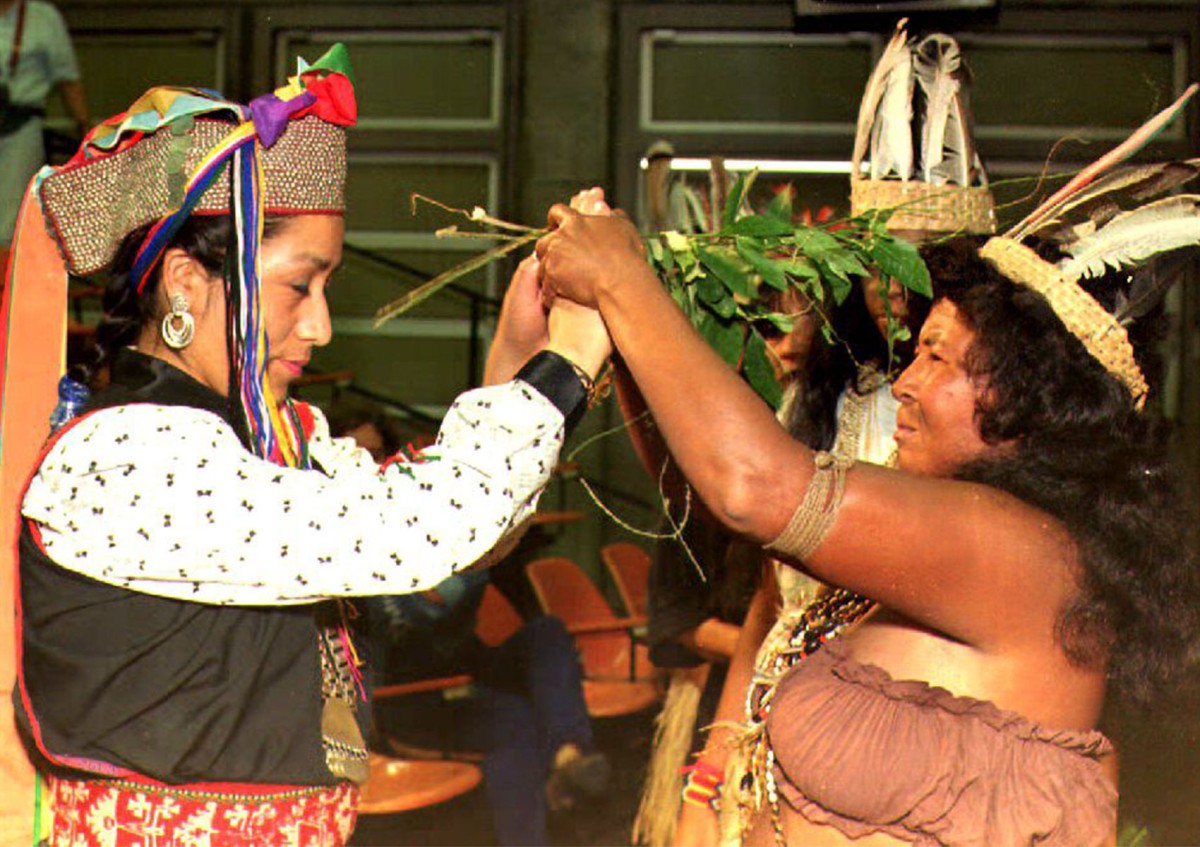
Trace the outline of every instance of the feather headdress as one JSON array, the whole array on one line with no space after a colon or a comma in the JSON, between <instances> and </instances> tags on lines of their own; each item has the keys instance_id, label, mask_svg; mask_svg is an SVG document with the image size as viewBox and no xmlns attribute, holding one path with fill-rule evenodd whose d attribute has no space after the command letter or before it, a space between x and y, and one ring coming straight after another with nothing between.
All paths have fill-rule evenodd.
<instances>
[{"instance_id":1,"label":"feather headdress","mask_svg":"<svg viewBox=\"0 0 1200 847\"><path fill-rule=\"evenodd\" d=\"M1200 244L1200 195L1178 195L1152 200L1200 174L1200 159L1114 168L1146 144L1178 114L1200 86L1193 84L1170 106L1150 119L1124 142L1086 168L1003 236L992 238L981 250L1006 276L1043 294L1063 323L1108 371L1127 386L1138 408L1143 407L1148 387L1135 359L1124 325L1152 308L1177 274L1133 273L1130 292L1119 297L1117 314L1110 313L1078 284L1081 279L1100 276L1112 269L1142 269L1155 259ZM1056 265L1043 259L1022 242L1032 238L1055 243L1064 255Z\"/></svg>"},{"instance_id":2,"label":"feather headdress","mask_svg":"<svg viewBox=\"0 0 1200 847\"><path fill-rule=\"evenodd\" d=\"M853 214L886 207L895 209L889 221L889 228L921 231L993 233L994 217L986 177L975 146L969 100L970 75L956 40L945 34L933 34L910 46L904 20L899 21L869 80L860 106L851 169Z\"/></svg>"}]
</instances>

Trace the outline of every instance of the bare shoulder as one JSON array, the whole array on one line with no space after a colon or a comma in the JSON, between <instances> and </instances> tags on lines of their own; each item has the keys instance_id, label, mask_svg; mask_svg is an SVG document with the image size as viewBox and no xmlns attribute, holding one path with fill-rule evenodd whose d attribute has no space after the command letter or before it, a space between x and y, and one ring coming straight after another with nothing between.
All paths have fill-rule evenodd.
<instances>
[{"instance_id":1,"label":"bare shoulder","mask_svg":"<svg viewBox=\"0 0 1200 847\"><path fill-rule=\"evenodd\" d=\"M922 624L974 645L985 646L1013 637L1013 625L1041 637L1052 632L1061 608L1078 590L1078 547L1061 523L1043 511L995 488L975 483L915 476L862 464L849 471L843 506L830 534L808 564L816 576L862 593Z\"/></svg>"}]
</instances>

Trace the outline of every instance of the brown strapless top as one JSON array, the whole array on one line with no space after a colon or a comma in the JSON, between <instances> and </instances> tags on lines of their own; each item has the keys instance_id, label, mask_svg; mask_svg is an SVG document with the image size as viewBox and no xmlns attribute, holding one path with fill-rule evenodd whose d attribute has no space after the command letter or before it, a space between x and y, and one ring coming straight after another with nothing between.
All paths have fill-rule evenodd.
<instances>
[{"instance_id":1,"label":"brown strapless top","mask_svg":"<svg viewBox=\"0 0 1200 847\"><path fill-rule=\"evenodd\" d=\"M1112 753L1112 746L1102 733L1050 729L987 701L957 696L921 681L894 679L880 667L859 663L847 655L845 645L835 640L804 660L781 681L765 728L776 759L775 776L782 799L809 821L834 827L853 839L878 831L924 847L937 845L1079 847L1101 844L1115 829L1118 793L1101 768L1101 760Z\"/></svg>"}]
</instances>

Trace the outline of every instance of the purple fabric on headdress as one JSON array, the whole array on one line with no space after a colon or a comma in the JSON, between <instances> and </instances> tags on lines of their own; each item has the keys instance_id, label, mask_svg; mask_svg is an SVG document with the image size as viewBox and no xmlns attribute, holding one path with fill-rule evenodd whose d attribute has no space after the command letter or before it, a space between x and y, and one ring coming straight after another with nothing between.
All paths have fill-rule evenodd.
<instances>
[{"instance_id":1,"label":"purple fabric on headdress","mask_svg":"<svg viewBox=\"0 0 1200 847\"><path fill-rule=\"evenodd\" d=\"M255 126L257 135L264 147L271 147L282 133L290 120L290 116L316 102L315 95L307 91L286 101L282 100L273 93L262 95L252 100L249 107Z\"/></svg>"}]
</instances>

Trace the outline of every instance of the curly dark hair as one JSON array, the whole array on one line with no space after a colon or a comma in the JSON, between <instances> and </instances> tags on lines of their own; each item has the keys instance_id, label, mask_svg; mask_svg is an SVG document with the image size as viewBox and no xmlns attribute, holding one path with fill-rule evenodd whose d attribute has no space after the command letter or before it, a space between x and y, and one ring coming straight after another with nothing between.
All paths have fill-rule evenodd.
<instances>
[{"instance_id":1,"label":"curly dark hair","mask_svg":"<svg viewBox=\"0 0 1200 847\"><path fill-rule=\"evenodd\" d=\"M1148 703L1155 692L1176 679L1193 657L1200 625L1200 580L1190 522L1178 478L1168 464L1160 425L1149 416L1138 412L1126 388L1089 355L1081 342L1067 331L1042 295L1010 281L979 255L976 241L958 238L921 250L935 283L936 298L950 301L976 336L964 363L975 384L984 386L976 410L982 439L989 444L1011 443L1015 447L962 467L956 476L1000 488L1056 517L1079 545L1081 591L1060 613L1056 632L1070 660L1083 666L1107 666L1113 686L1139 703Z\"/></svg>"}]
</instances>

